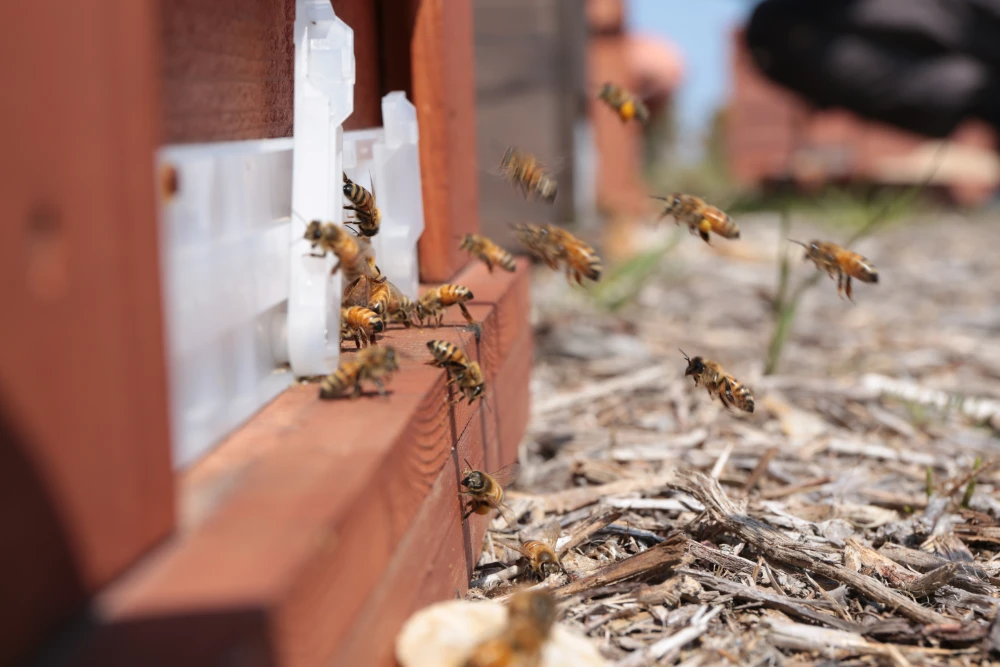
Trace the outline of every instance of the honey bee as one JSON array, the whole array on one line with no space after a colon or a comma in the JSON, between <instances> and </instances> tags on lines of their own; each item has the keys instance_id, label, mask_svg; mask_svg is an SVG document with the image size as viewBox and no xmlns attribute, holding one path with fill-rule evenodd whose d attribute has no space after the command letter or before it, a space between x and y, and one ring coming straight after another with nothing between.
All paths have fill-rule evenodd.
<instances>
[{"instance_id":1,"label":"honey bee","mask_svg":"<svg viewBox=\"0 0 1000 667\"><path fill-rule=\"evenodd\" d=\"M666 197L654 196L652 198L667 202L666 207L657 220L662 221L667 215L672 215L678 224L683 223L687 224L691 233L697 233L706 243L710 243L709 231L728 239L740 239L740 231L738 226L727 213L716 207L708 204L702 198L692 195L676 193Z\"/></svg>"},{"instance_id":2,"label":"honey bee","mask_svg":"<svg viewBox=\"0 0 1000 667\"><path fill-rule=\"evenodd\" d=\"M515 272L516 266L513 256L507 251L485 236L474 234L466 234L461 242L460 249L467 250L483 262L491 273L495 264L509 272Z\"/></svg>"},{"instance_id":3,"label":"honey bee","mask_svg":"<svg viewBox=\"0 0 1000 667\"><path fill-rule=\"evenodd\" d=\"M877 270L870 260L859 254L843 248L835 243L814 240L807 244L789 239L791 242L799 244L806 248L805 260L813 260L818 270L825 270L832 279L836 274L838 295L842 298L845 293L848 299L852 301L852 277L866 283L878 283L879 275Z\"/></svg>"},{"instance_id":4,"label":"honey bee","mask_svg":"<svg viewBox=\"0 0 1000 667\"><path fill-rule=\"evenodd\" d=\"M567 278L571 283L574 279L580 285L584 277L595 281L599 280L602 272L602 261L593 248L566 230L550 224L538 225L522 223L514 225L515 232L520 243L534 255L543 261L552 269L558 269L560 262L564 262Z\"/></svg>"},{"instance_id":5,"label":"honey bee","mask_svg":"<svg viewBox=\"0 0 1000 667\"><path fill-rule=\"evenodd\" d=\"M384 331L384 321L373 311L363 306L353 306L341 309L341 322L340 341L354 340L357 348L370 345L375 342L376 334Z\"/></svg>"},{"instance_id":6,"label":"honey bee","mask_svg":"<svg viewBox=\"0 0 1000 667\"><path fill-rule=\"evenodd\" d=\"M504 494L503 487L515 479L520 469L518 463L513 463L491 474L476 470L465 460L466 469L463 473L461 484L468 491L460 491L459 495L470 496L468 509L462 518L464 522L472 513L487 515L491 509L496 509L504 519L509 527L516 528L517 524L517 518L513 511L503 502Z\"/></svg>"},{"instance_id":7,"label":"honey bee","mask_svg":"<svg viewBox=\"0 0 1000 667\"><path fill-rule=\"evenodd\" d=\"M331 271L331 276L343 267L345 282L352 283L362 275L375 280L381 279L381 273L375 262L374 249L367 239L349 234L345 227L332 223L323 223L318 220L312 220L303 237L310 242L313 249L319 247L321 252L308 254L315 257L325 257L328 252L332 252L339 260Z\"/></svg>"},{"instance_id":8,"label":"honey bee","mask_svg":"<svg viewBox=\"0 0 1000 667\"><path fill-rule=\"evenodd\" d=\"M611 82L603 84L598 94L598 98L608 104L612 109L616 111L623 123L635 119L645 125L649 119L649 111L643 102L633 94Z\"/></svg>"},{"instance_id":9,"label":"honey bee","mask_svg":"<svg viewBox=\"0 0 1000 667\"><path fill-rule=\"evenodd\" d=\"M688 365L685 372L685 376L692 376L696 386L704 386L711 397L718 395L722 403L728 411L732 405L748 413L754 412L754 401L751 391L731 376L727 374L719 364L706 360L699 356L690 358L681 350Z\"/></svg>"},{"instance_id":10,"label":"honey bee","mask_svg":"<svg viewBox=\"0 0 1000 667\"><path fill-rule=\"evenodd\" d=\"M415 312L421 326L424 326L425 320L432 321L435 328L441 325L444 315L444 309L457 303L465 320L473 327L478 329L478 325L465 305L466 302L471 301L474 297L473 293L467 288L459 285L445 284L427 291L419 300L416 305ZM477 330L477 339L480 337Z\"/></svg>"},{"instance_id":11,"label":"honey bee","mask_svg":"<svg viewBox=\"0 0 1000 667\"><path fill-rule=\"evenodd\" d=\"M361 393L361 381L369 381L375 384L380 395L386 395L383 379L387 379L391 373L398 370L397 354L391 346L369 347L362 350L353 358L342 361L336 371L320 380L320 399L332 399L343 395L349 388L353 388L351 398L356 399Z\"/></svg>"},{"instance_id":12,"label":"honey bee","mask_svg":"<svg viewBox=\"0 0 1000 667\"><path fill-rule=\"evenodd\" d=\"M380 209L376 206L374 182L372 178L372 191L370 192L361 186L351 181L347 175L343 172L343 195L353 204L343 209L353 211L355 215L350 224L356 224L361 235L368 237L374 236L378 233L382 217Z\"/></svg>"},{"instance_id":13,"label":"honey bee","mask_svg":"<svg viewBox=\"0 0 1000 667\"><path fill-rule=\"evenodd\" d=\"M561 571L565 571L555 550L555 546L559 537L559 527L557 523L549 523L543 531L542 539L517 542L501 538L494 538L495 541L510 549L519 553L526 559L528 567L533 574L544 580L549 575Z\"/></svg>"},{"instance_id":14,"label":"honey bee","mask_svg":"<svg viewBox=\"0 0 1000 667\"><path fill-rule=\"evenodd\" d=\"M543 647L549 638L557 616L557 606L550 591L543 589L529 589L515 592L508 603L508 622L500 636L486 640L477 645L463 663L463 667L540 667Z\"/></svg>"},{"instance_id":15,"label":"honey bee","mask_svg":"<svg viewBox=\"0 0 1000 667\"><path fill-rule=\"evenodd\" d=\"M520 190L528 199L537 198L547 203L552 203L556 197L558 185L547 173L544 166L535 156L512 147L508 147L503 154L499 167L499 173L509 182Z\"/></svg>"},{"instance_id":16,"label":"honey bee","mask_svg":"<svg viewBox=\"0 0 1000 667\"><path fill-rule=\"evenodd\" d=\"M426 364L446 369L449 375L448 384L455 384L463 394L451 403L459 403L463 397L467 399L470 406L476 399L484 398L485 380L481 368L478 362L470 360L467 354L457 346L447 341L439 340L427 341L428 347L434 359Z\"/></svg>"},{"instance_id":17,"label":"honey bee","mask_svg":"<svg viewBox=\"0 0 1000 667\"><path fill-rule=\"evenodd\" d=\"M367 307L382 316L387 322L396 321L401 322L405 327L409 328L416 314L416 304L406 296L393 284L386 279L372 283Z\"/></svg>"}]
</instances>

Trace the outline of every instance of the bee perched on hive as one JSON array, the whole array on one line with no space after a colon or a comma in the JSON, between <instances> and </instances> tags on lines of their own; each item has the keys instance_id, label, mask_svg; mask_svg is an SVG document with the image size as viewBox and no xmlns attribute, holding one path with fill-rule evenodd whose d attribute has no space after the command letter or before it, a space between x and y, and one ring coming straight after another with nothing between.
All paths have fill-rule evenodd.
<instances>
[{"instance_id":1,"label":"bee perched on hive","mask_svg":"<svg viewBox=\"0 0 1000 667\"><path fill-rule=\"evenodd\" d=\"M374 248L367 239L352 234L344 227L335 223L324 223L314 219L307 227L304 238L310 242L313 249L319 248L320 252L313 252L308 256L323 257L329 252L335 255L338 261L331 270L331 274L335 274L343 267L344 279L347 283L352 283L360 277L365 276L374 280L382 279L381 273L375 262Z\"/></svg>"},{"instance_id":2,"label":"bee perched on hive","mask_svg":"<svg viewBox=\"0 0 1000 667\"><path fill-rule=\"evenodd\" d=\"M331 399L343 396L348 390L352 391L351 398L356 399L361 395L363 381L373 382L380 395L386 396L383 380L387 378L398 369L397 355L393 347L365 347L355 357L342 361L336 371L323 378L320 383L320 399Z\"/></svg>"},{"instance_id":3,"label":"bee perched on hive","mask_svg":"<svg viewBox=\"0 0 1000 667\"><path fill-rule=\"evenodd\" d=\"M740 229L730 216L717 207L709 204L698 196L676 193L668 197L654 196L652 198L666 202L666 206L657 221L661 221L668 215L673 216L677 224L685 223L692 234L698 234L706 243L710 243L710 232L714 233L727 239L740 239Z\"/></svg>"},{"instance_id":4,"label":"bee perched on hive","mask_svg":"<svg viewBox=\"0 0 1000 667\"><path fill-rule=\"evenodd\" d=\"M463 516L463 521L473 513L483 515L488 514L491 509L497 510L511 528L517 528L517 518L513 511L503 502L505 486L516 478L520 468L517 463L510 464L491 474L475 469L465 460L466 469L463 473L461 484L466 490L458 492L461 496L470 496L467 512Z\"/></svg>"},{"instance_id":5,"label":"bee perched on hive","mask_svg":"<svg viewBox=\"0 0 1000 667\"><path fill-rule=\"evenodd\" d=\"M354 340L358 348L375 343L375 336L384 330L384 323L377 313L365 307L359 306L350 306L341 310L340 341Z\"/></svg>"},{"instance_id":6,"label":"bee perched on hive","mask_svg":"<svg viewBox=\"0 0 1000 667\"><path fill-rule=\"evenodd\" d=\"M459 285L445 284L429 290L417 301L414 311L422 328L426 322L432 322L435 328L441 325L444 315L444 310L453 305L458 305L462 314L468 325L468 329L474 333L478 341L481 336L481 325L475 321L465 304L474 298L473 293L466 287Z\"/></svg>"},{"instance_id":7,"label":"bee perched on hive","mask_svg":"<svg viewBox=\"0 0 1000 667\"><path fill-rule=\"evenodd\" d=\"M721 365L698 356L690 358L681 350L688 365L684 376L692 376L696 386L704 386L711 397L718 396L727 411L732 405L748 413L754 412L754 399L750 390L724 371Z\"/></svg>"},{"instance_id":8,"label":"bee perched on hive","mask_svg":"<svg viewBox=\"0 0 1000 667\"><path fill-rule=\"evenodd\" d=\"M470 405L476 400L484 398L485 382L484 375L478 362L470 360L467 354L457 346L447 341L439 340L428 341L427 345L434 358L426 364L446 369L449 375L448 384L455 384L459 389ZM451 402L456 403L461 401L461 396Z\"/></svg>"},{"instance_id":9,"label":"bee perched on hive","mask_svg":"<svg viewBox=\"0 0 1000 667\"><path fill-rule=\"evenodd\" d=\"M352 204L343 208L354 213L354 217L346 223L356 225L361 236L370 237L378 234L382 217L381 210L376 206L374 182L372 178L372 188L371 192L354 182L343 172L343 194Z\"/></svg>"},{"instance_id":10,"label":"bee perched on hive","mask_svg":"<svg viewBox=\"0 0 1000 667\"><path fill-rule=\"evenodd\" d=\"M873 263L862 255L843 248L835 243L813 240L808 244L789 239L792 242L803 246L807 250L804 259L813 261L818 270L825 270L831 278L837 277L837 292L841 299L845 293L849 300L853 301L852 294L852 277L866 283L879 283L879 274Z\"/></svg>"}]
</instances>

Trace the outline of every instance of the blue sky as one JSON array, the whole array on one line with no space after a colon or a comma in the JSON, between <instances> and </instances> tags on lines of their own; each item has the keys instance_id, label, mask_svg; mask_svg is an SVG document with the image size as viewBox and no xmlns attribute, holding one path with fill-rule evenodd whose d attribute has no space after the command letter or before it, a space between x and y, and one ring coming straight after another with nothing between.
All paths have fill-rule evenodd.
<instances>
[{"instance_id":1,"label":"blue sky","mask_svg":"<svg viewBox=\"0 0 1000 667\"><path fill-rule=\"evenodd\" d=\"M665 37L681 50L685 63L685 77L676 102L681 134L691 140L700 140L707 121L716 108L725 101L728 82L728 66L730 30L744 21L756 2L749 0L626 0L628 26L630 30Z\"/></svg>"}]
</instances>

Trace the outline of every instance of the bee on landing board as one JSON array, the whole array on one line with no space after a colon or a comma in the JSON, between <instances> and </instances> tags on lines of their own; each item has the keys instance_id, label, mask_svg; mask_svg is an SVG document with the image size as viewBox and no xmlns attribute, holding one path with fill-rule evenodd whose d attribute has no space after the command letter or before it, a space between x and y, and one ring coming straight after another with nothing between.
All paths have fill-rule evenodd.
<instances>
[{"instance_id":1,"label":"bee on landing board","mask_svg":"<svg viewBox=\"0 0 1000 667\"><path fill-rule=\"evenodd\" d=\"M458 492L462 496L470 496L468 508L462 518L464 522L472 513L487 515L491 509L497 510L510 528L517 528L517 518L513 511L503 502L504 494L504 487L513 481L519 473L520 467L517 463L510 464L491 474L476 470L465 460L466 467L460 484L468 490Z\"/></svg>"},{"instance_id":2,"label":"bee on landing board","mask_svg":"<svg viewBox=\"0 0 1000 667\"><path fill-rule=\"evenodd\" d=\"M313 220L309 224L303 237L310 242L313 249L319 248L321 252L308 253L314 257L325 257L329 251L337 257L338 261L331 270L331 276L343 267L344 279L347 283L352 283L362 275L377 280L383 276L375 263L374 249L368 239L350 234L347 229L335 223L323 223L318 220Z\"/></svg>"},{"instance_id":3,"label":"bee on landing board","mask_svg":"<svg viewBox=\"0 0 1000 667\"><path fill-rule=\"evenodd\" d=\"M384 331L384 321L373 311L363 306L352 306L345 308L341 308L341 321L340 338L341 342L354 339L357 349L375 343L376 334Z\"/></svg>"},{"instance_id":4,"label":"bee on landing board","mask_svg":"<svg viewBox=\"0 0 1000 667\"><path fill-rule=\"evenodd\" d=\"M434 358L426 364L446 369L449 375L448 384L455 384L463 394L452 401L453 404L460 402L463 397L467 399L470 406L476 399L484 399L485 382L484 375L478 362L470 360L468 356L462 349L450 342L441 340L427 341L427 346Z\"/></svg>"},{"instance_id":5,"label":"bee on landing board","mask_svg":"<svg viewBox=\"0 0 1000 667\"><path fill-rule=\"evenodd\" d=\"M459 285L445 284L429 290L420 298L415 307L415 312L421 328L426 322L432 322L435 329L441 325L444 315L444 310L453 305L458 305L464 318L468 323L468 328L475 333L477 341L481 336L481 327L474 319L465 304L473 299L474 295L468 288Z\"/></svg>"},{"instance_id":6,"label":"bee on landing board","mask_svg":"<svg viewBox=\"0 0 1000 667\"><path fill-rule=\"evenodd\" d=\"M550 204L554 202L558 188L558 184L548 173L545 167L537 157L511 146L506 149L501 159L497 172L518 189L529 200L536 198Z\"/></svg>"},{"instance_id":7,"label":"bee on landing board","mask_svg":"<svg viewBox=\"0 0 1000 667\"><path fill-rule=\"evenodd\" d=\"M345 288L341 307L362 306L367 308L382 318L384 325L394 322L398 322L409 328L415 317L415 304L385 277L377 281L362 276Z\"/></svg>"},{"instance_id":8,"label":"bee on landing board","mask_svg":"<svg viewBox=\"0 0 1000 667\"><path fill-rule=\"evenodd\" d=\"M516 266L513 256L506 250L484 236L476 234L466 234L460 245L460 249L468 251L483 262L492 274L494 264L509 272L515 272Z\"/></svg>"},{"instance_id":9,"label":"bee on landing board","mask_svg":"<svg viewBox=\"0 0 1000 667\"><path fill-rule=\"evenodd\" d=\"M476 645L464 662L462 667L540 667L544 644L549 638L557 616L557 605L550 591L543 589L529 589L515 592L508 601L508 618L507 625L498 637L488 639Z\"/></svg>"},{"instance_id":10,"label":"bee on landing board","mask_svg":"<svg viewBox=\"0 0 1000 667\"><path fill-rule=\"evenodd\" d=\"M519 553L524 557L531 572L543 580L550 575L561 571L565 571L556 552L555 547L558 540L560 531L558 523L553 522L547 525L543 531L542 539L517 542L501 538L494 538L494 541L510 549Z\"/></svg>"},{"instance_id":11,"label":"bee on landing board","mask_svg":"<svg viewBox=\"0 0 1000 667\"><path fill-rule=\"evenodd\" d=\"M380 395L385 396L386 394L383 382L393 372L398 370L397 356L393 347L369 347L362 350L355 357L342 361L335 372L323 378L320 383L320 399L332 399L344 395L348 389L352 389L351 398L356 399L361 395L362 381L368 381L375 384Z\"/></svg>"},{"instance_id":12,"label":"bee on landing board","mask_svg":"<svg viewBox=\"0 0 1000 667\"><path fill-rule=\"evenodd\" d=\"M353 205L343 207L346 210L354 212L354 217L347 223L356 225L360 234L367 237L375 236L379 230L382 216L380 209L376 206L375 189L373 179L371 192L351 180L347 175L343 172L343 194Z\"/></svg>"},{"instance_id":13,"label":"bee on landing board","mask_svg":"<svg viewBox=\"0 0 1000 667\"><path fill-rule=\"evenodd\" d=\"M688 363L685 376L692 376L696 386L704 386L711 397L718 396L727 411L732 406L749 413L754 411L754 400L750 390L730 375L725 372L719 364L705 359L699 356L690 359L681 349L682 354Z\"/></svg>"},{"instance_id":14,"label":"bee on landing board","mask_svg":"<svg viewBox=\"0 0 1000 667\"><path fill-rule=\"evenodd\" d=\"M662 221L666 216L670 215L674 217L677 224L683 223L688 225L691 234L698 234L705 242L710 244L709 231L727 239L740 239L740 231L738 225L722 210L714 206L707 204L702 198L691 195L676 193L668 197L654 196L652 198L666 202L666 206L657 221Z\"/></svg>"},{"instance_id":15,"label":"bee on landing board","mask_svg":"<svg viewBox=\"0 0 1000 667\"><path fill-rule=\"evenodd\" d=\"M598 93L598 99L603 101L616 112L623 123L634 119L644 125L649 121L649 110L638 97L626 90L609 82L603 85Z\"/></svg>"},{"instance_id":16,"label":"bee on landing board","mask_svg":"<svg viewBox=\"0 0 1000 667\"><path fill-rule=\"evenodd\" d=\"M852 277L866 283L879 283L879 272L868 259L861 255L843 248L835 243L813 240L807 244L790 239L789 241L803 246L806 250L804 259L813 261L818 270L825 270L831 278L837 276L837 291L841 299L846 292L847 298L853 302L852 293Z\"/></svg>"},{"instance_id":17,"label":"bee on landing board","mask_svg":"<svg viewBox=\"0 0 1000 667\"><path fill-rule=\"evenodd\" d=\"M554 270L559 268L560 263L564 264L568 281L581 285L584 277L594 281L599 280L603 270L601 259L593 248L566 230L551 224L536 225L528 223L520 223L513 226L518 240L524 247Z\"/></svg>"}]
</instances>

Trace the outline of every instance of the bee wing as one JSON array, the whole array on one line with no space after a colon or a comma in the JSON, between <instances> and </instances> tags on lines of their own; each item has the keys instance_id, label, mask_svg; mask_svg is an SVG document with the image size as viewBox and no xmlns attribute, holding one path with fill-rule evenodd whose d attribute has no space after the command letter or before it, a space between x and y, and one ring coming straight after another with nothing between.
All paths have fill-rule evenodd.
<instances>
[{"instance_id":1,"label":"bee wing","mask_svg":"<svg viewBox=\"0 0 1000 667\"><path fill-rule=\"evenodd\" d=\"M559 538L561 534L561 528L558 521L552 521L544 526L541 531L540 538L543 541L549 544L554 550Z\"/></svg>"},{"instance_id":2,"label":"bee wing","mask_svg":"<svg viewBox=\"0 0 1000 667\"><path fill-rule=\"evenodd\" d=\"M366 307L370 300L371 285L369 280L366 276L362 275L344 289L343 307L358 306Z\"/></svg>"},{"instance_id":3,"label":"bee wing","mask_svg":"<svg viewBox=\"0 0 1000 667\"><path fill-rule=\"evenodd\" d=\"M370 178L371 194L374 200L376 198L375 187L374 178L372 173L370 169L369 174Z\"/></svg>"},{"instance_id":4,"label":"bee wing","mask_svg":"<svg viewBox=\"0 0 1000 667\"><path fill-rule=\"evenodd\" d=\"M498 511L500 515L504 518L509 527L513 529L517 528L517 517L511 508L502 502L497 502L491 496L480 499L485 501L490 507Z\"/></svg>"},{"instance_id":5,"label":"bee wing","mask_svg":"<svg viewBox=\"0 0 1000 667\"><path fill-rule=\"evenodd\" d=\"M520 555L530 559L531 555L523 546L523 545L516 541L503 538L493 537L493 541L507 548L520 554Z\"/></svg>"},{"instance_id":6,"label":"bee wing","mask_svg":"<svg viewBox=\"0 0 1000 667\"><path fill-rule=\"evenodd\" d=\"M490 474L501 487L505 487L516 479L520 471L520 465L517 463L512 463Z\"/></svg>"}]
</instances>

